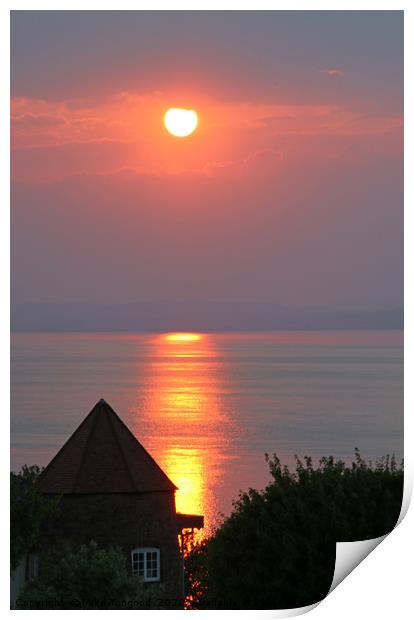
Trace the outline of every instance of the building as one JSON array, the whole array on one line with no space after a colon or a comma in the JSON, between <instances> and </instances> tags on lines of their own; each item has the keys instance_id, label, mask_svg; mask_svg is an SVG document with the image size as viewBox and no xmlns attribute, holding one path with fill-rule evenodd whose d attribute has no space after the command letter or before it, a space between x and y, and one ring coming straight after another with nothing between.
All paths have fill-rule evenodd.
<instances>
[{"instance_id":1,"label":"building","mask_svg":"<svg viewBox=\"0 0 414 620\"><path fill-rule=\"evenodd\" d=\"M119 546L125 551L132 572L147 582L162 583L165 596L180 599L183 595L183 560L179 543L183 530L203 527L203 516L176 513L175 500L176 487L105 400L100 400L42 472L38 481L38 489L46 496L60 496L58 517L48 526L39 546L40 564L42 550L56 542L66 541L77 544L86 543L93 539L100 546Z\"/></svg>"}]
</instances>

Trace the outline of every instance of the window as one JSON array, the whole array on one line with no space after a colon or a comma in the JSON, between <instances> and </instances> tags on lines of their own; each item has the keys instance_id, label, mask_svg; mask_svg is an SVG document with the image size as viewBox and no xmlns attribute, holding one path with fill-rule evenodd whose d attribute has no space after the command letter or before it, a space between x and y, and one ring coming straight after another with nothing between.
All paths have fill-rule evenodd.
<instances>
[{"instance_id":1,"label":"window","mask_svg":"<svg viewBox=\"0 0 414 620\"><path fill-rule=\"evenodd\" d=\"M145 581L160 581L160 550L156 548L138 548L140 549L135 549L131 552L132 566L132 570L133 574L139 576Z\"/></svg>"},{"instance_id":2,"label":"window","mask_svg":"<svg viewBox=\"0 0 414 620\"><path fill-rule=\"evenodd\" d=\"M38 555L34 554L30 554L28 558L28 579L31 580L38 576L39 560Z\"/></svg>"}]
</instances>

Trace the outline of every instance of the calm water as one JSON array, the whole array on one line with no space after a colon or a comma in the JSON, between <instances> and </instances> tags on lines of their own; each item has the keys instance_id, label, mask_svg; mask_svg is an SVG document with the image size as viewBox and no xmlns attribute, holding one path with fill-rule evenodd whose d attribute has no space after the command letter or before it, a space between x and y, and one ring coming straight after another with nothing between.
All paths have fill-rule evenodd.
<instances>
[{"instance_id":1,"label":"calm water","mask_svg":"<svg viewBox=\"0 0 414 620\"><path fill-rule=\"evenodd\" d=\"M161 334L13 334L12 339L12 466L15 470L24 463L45 465L101 397L109 402L179 488L177 495L178 511L203 513L209 526L219 512L228 513L240 489L265 486L269 479L264 453L276 453L288 464L292 464L294 454L318 456L330 454L348 459L357 445L365 457L375 458L389 452L402 457L403 433L403 361L401 332L275 332L271 333L209 334L186 336Z\"/></svg>"}]
</instances>

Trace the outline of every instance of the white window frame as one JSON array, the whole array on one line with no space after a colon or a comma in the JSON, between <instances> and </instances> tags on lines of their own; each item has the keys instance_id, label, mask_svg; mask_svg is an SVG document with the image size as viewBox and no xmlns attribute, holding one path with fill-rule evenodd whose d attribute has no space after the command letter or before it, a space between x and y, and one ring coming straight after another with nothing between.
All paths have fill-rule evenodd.
<instances>
[{"instance_id":1,"label":"white window frame","mask_svg":"<svg viewBox=\"0 0 414 620\"><path fill-rule=\"evenodd\" d=\"M153 582L160 581L160 548L146 547L144 548L136 548L131 551L131 557L132 573L137 576L142 577L144 582ZM147 575L147 554L154 553L156 554L156 562L157 574L155 577ZM143 564L144 574L139 576L138 570L134 570L134 555L143 554Z\"/></svg>"}]
</instances>

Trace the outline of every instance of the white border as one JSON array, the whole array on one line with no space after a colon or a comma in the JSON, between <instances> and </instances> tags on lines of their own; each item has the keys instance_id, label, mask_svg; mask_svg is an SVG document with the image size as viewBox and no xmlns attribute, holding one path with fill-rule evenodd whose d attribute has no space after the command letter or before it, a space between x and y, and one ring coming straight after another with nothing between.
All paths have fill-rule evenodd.
<instances>
[{"instance_id":1,"label":"white border","mask_svg":"<svg viewBox=\"0 0 414 620\"><path fill-rule=\"evenodd\" d=\"M208 2L170 1L137 2L120 0L116 3L107 0L59 2L46 0L36 2L27 0L5 1L0 8L0 43L2 51L0 67L2 89L1 124L1 187L2 197L0 214L1 292L1 356L2 434L5 445L1 453L4 460L2 468L4 489L3 493L2 530L5 539L3 548L8 548L8 496L9 448L8 444L9 430L9 282L9 103L9 10L134 10L138 9L153 10L398 10L405 10L405 110L414 111L413 82L413 51L414 43L413 10L409 2L359 1L338 2L322 1L315 2L290 0L282 2L258 0L254 2L214 0ZM405 519L354 572L320 604L311 613L311 617L320 620L353 618L398 619L412 617L411 582L412 549L414 526L414 512L412 508ZM413 216L407 205L413 204L413 131L411 116L407 114L405 121L405 342L405 410L409 412L405 419L405 458L407 483L411 488L413 477L413 459L409 451L412 445L413 385L413 333L411 315L413 308L413 279L409 278L414 264L413 227ZM214 617L282 617L277 613L269 611L261 612L201 612L155 612L150 612L152 618L167 614L170 618L188 613ZM9 571L8 557L3 557L1 586L2 608L9 611ZM77 612L34 612L35 616L43 617L44 613L70 615ZM100 614L97 610L90 614Z\"/></svg>"}]
</instances>

